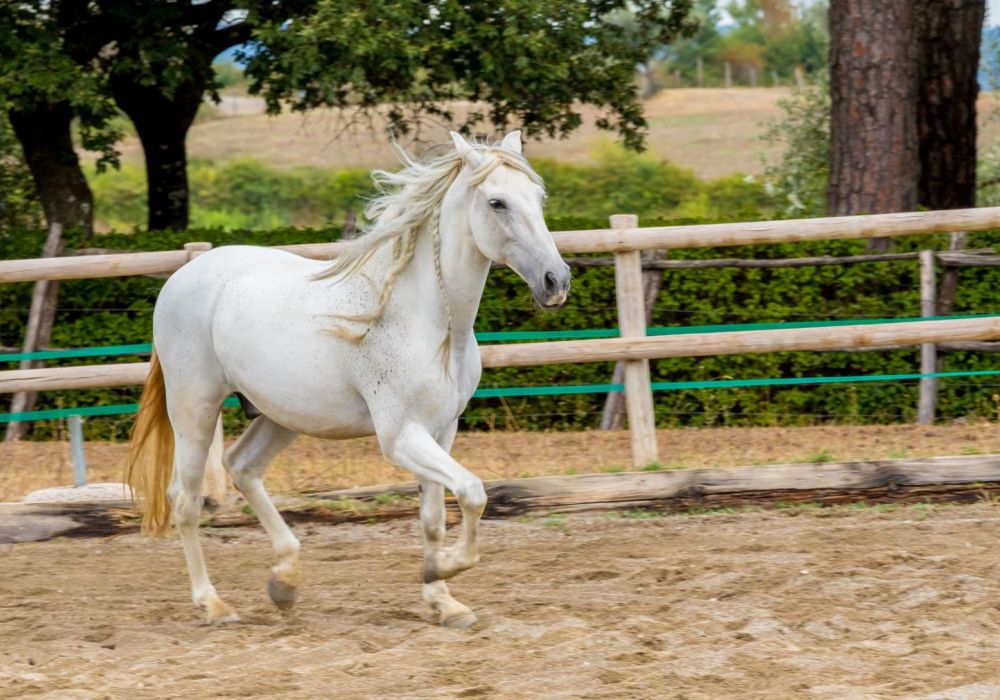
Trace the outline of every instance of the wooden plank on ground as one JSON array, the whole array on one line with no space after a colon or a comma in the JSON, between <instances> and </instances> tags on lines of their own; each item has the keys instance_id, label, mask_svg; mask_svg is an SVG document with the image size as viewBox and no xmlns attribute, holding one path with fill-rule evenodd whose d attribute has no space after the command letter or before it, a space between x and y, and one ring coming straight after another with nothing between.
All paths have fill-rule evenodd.
<instances>
[{"instance_id":1,"label":"wooden plank on ground","mask_svg":"<svg viewBox=\"0 0 1000 700\"><path fill-rule=\"evenodd\" d=\"M842 463L799 464L529 478L486 482L488 501L485 517L497 518L528 514L597 511L643 508L673 512L701 508L808 503L831 504L857 502L969 502L1000 497L1000 454ZM126 501L83 504L0 504L0 544L50 539L57 536L100 536L137 530L136 513ZM416 516L418 508L416 484L400 484L309 493L306 498L288 499L281 509L288 522L354 522ZM206 519L208 525L223 527L257 524L254 516L242 512L229 512Z\"/></svg>"}]
</instances>

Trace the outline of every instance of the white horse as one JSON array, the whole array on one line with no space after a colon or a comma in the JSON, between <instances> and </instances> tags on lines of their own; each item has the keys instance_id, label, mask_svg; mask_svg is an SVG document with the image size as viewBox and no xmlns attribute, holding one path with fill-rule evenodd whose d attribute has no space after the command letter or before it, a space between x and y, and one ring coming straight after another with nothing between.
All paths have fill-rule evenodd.
<instances>
[{"instance_id":1,"label":"white horse","mask_svg":"<svg viewBox=\"0 0 1000 700\"><path fill-rule=\"evenodd\" d=\"M464 627L476 622L473 613L450 595L445 580L474 565L479 558L475 536L487 498L481 481L449 455L458 419L480 380L482 366L473 327L491 261L508 265L527 282L537 302L548 308L565 303L571 277L543 220L543 183L521 154L520 132L514 131L495 146L472 144L453 132L454 149L416 163L403 156L406 167L396 174L377 170L372 176L382 192L365 211L374 225L331 263L315 261L274 249L244 246L217 248L184 266L163 285L154 313L154 355L129 449L129 481L145 498L144 530L160 535L174 518L182 540L195 604L204 608L211 624L239 619L233 609L220 598L209 578L198 539L202 478L223 400L235 391L261 413L224 457L225 465L269 536L278 559L267 586L270 597L281 609L294 605L299 579L299 543L263 488L262 475L269 462L301 433L335 440L375 434L386 460L415 474L420 484L420 515L424 536L423 597L445 626ZM445 548L444 488L454 492L463 515L458 542Z\"/></svg>"}]
</instances>

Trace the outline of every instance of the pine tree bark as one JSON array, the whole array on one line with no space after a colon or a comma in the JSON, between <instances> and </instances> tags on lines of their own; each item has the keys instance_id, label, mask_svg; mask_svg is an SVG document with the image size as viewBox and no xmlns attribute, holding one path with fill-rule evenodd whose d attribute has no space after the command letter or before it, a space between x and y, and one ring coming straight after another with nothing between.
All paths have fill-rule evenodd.
<instances>
[{"instance_id":1,"label":"pine tree bark","mask_svg":"<svg viewBox=\"0 0 1000 700\"><path fill-rule=\"evenodd\" d=\"M918 67L915 37L916 21L913 0L883 0L876 11L864 0L832 0L829 11L831 91L831 168L828 189L828 213L833 216L884 213L916 210L918 202L917 176L920 166L917 127ZM876 250L888 250L889 239L872 239L870 247Z\"/></svg>"},{"instance_id":2,"label":"pine tree bark","mask_svg":"<svg viewBox=\"0 0 1000 700\"><path fill-rule=\"evenodd\" d=\"M186 136L202 101L203 86L200 82L188 81L175 87L170 93L155 85L145 85L121 76L112 76L111 85L115 101L133 122L143 147L146 163L148 202L148 230L184 230L189 224L189 187L187 175Z\"/></svg>"},{"instance_id":3,"label":"pine tree bark","mask_svg":"<svg viewBox=\"0 0 1000 700\"><path fill-rule=\"evenodd\" d=\"M981 36L986 8L985 0L919 0L919 22L920 71L917 120L918 124L920 163L918 202L923 207L934 210L974 207L976 194L976 144L977 132L976 109Z\"/></svg>"}]
</instances>

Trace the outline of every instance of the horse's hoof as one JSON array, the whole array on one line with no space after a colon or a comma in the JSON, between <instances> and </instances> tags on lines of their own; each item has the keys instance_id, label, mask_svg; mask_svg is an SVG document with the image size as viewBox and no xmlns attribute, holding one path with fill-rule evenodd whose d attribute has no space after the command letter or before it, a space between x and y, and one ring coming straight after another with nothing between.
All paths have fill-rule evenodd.
<instances>
[{"instance_id":1,"label":"horse's hoof","mask_svg":"<svg viewBox=\"0 0 1000 700\"><path fill-rule=\"evenodd\" d=\"M207 622L211 625L217 625L239 621L240 618L234 609L220 599L215 598L206 605L207 613Z\"/></svg>"},{"instance_id":2,"label":"horse's hoof","mask_svg":"<svg viewBox=\"0 0 1000 700\"><path fill-rule=\"evenodd\" d=\"M270 598L279 609L284 610L290 610L294 605L297 598L297 588L283 581L276 576L272 575L267 584L267 590Z\"/></svg>"},{"instance_id":3,"label":"horse's hoof","mask_svg":"<svg viewBox=\"0 0 1000 700\"><path fill-rule=\"evenodd\" d=\"M466 610L455 613L443 618L440 623L442 627L453 629L465 629L473 625L478 621L476 616L470 611Z\"/></svg>"}]
</instances>

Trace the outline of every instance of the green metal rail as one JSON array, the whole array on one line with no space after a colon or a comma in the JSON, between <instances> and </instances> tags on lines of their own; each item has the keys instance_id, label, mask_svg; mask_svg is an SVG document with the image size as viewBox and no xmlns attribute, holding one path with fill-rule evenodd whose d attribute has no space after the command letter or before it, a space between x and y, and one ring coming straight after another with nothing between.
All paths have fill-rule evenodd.
<instances>
[{"instance_id":1,"label":"green metal rail","mask_svg":"<svg viewBox=\"0 0 1000 700\"><path fill-rule=\"evenodd\" d=\"M667 382L655 382L651 384L652 391L660 391L775 386L813 385L845 383L918 380L924 378L949 378L1000 375L1000 369L972 371L938 372L925 374L915 373L883 375L866 375L819 377L769 378ZM624 384L592 384L588 385L562 385L482 388L476 391L472 398L487 398L584 394L607 393L624 391ZM116 405L43 410L17 413L0 414L0 422L58 419L76 415L81 416L94 416L117 415L135 413L138 409L138 404L120 404ZM232 396L224 402L224 406L239 407L239 401Z\"/></svg>"},{"instance_id":2,"label":"green metal rail","mask_svg":"<svg viewBox=\"0 0 1000 700\"><path fill-rule=\"evenodd\" d=\"M1000 370L974 371L818 377L733 379L700 381L654 382L650 387L655 391L715 389L746 387L813 385L844 383L918 380L922 378L947 378L1000 375ZM993 317L997 314L976 314L959 316L763 323L647 328L648 335L653 336L724 332L885 324L902 322L965 319ZM625 390L623 384L592 384L481 388L476 391L473 398L487 398L587 394L618 392ZM151 344L124 345L18 353L0 354L0 362L149 354L152 348ZM619 337L618 329L586 329L582 330L478 332L477 340L493 342L536 340L557 340ZM56 409L0 414L0 423L65 418L71 416L101 416L130 414L138 411L138 404L112 405ZM240 404L231 396L223 405L233 407Z\"/></svg>"}]
</instances>

